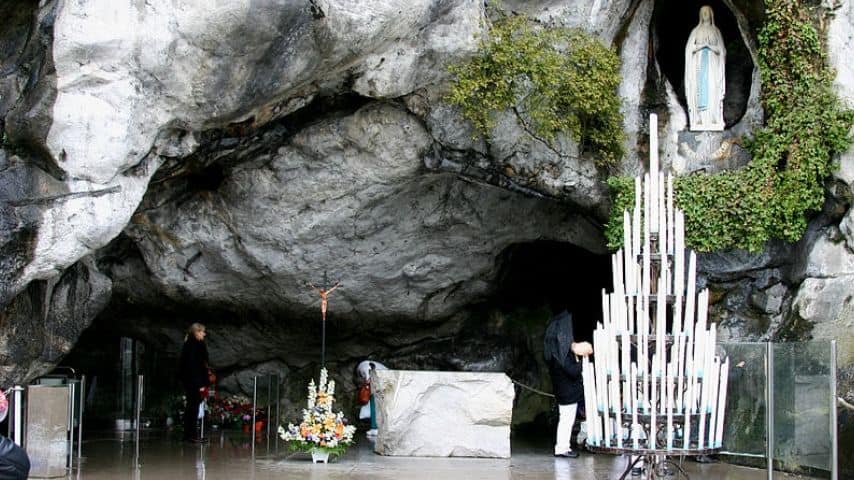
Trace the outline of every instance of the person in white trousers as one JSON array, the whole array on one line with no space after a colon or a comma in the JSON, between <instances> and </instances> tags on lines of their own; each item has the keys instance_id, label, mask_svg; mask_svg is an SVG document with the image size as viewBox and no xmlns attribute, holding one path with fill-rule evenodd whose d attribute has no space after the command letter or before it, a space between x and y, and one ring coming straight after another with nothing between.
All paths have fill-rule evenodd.
<instances>
[{"instance_id":1,"label":"person in white trousers","mask_svg":"<svg viewBox=\"0 0 854 480\"><path fill-rule=\"evenodd\" d=\"M579 453L571 449L571 435L576 417L578 403L583 397L583 390L580 357L592 354L592 346L587 342L574 342L572 316L565 311L553 318L546 330L544 338L544 354L546 363L549 369L553 385L553 389L559 410L559 422L557 428L554 455L560 457L577 458Z\"/></svg>"}]
</instances>

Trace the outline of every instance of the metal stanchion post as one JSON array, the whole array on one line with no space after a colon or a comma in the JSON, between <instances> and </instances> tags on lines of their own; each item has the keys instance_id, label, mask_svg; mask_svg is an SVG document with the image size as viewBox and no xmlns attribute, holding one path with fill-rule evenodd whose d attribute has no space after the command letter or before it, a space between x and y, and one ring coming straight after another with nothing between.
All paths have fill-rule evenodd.
<instances>
[{"instance_id":1,"label":"metal stanchion post","mask_svg":"<svg viewBox=\"0 0 854 480\"><path fill-rule=\"evenodd\" d=\"M831 439L831 480L838 480L838 430L837 407L837 344L836 340L831 340L830 363L830 397L831 405L830 403Z\"/></svg>"},{"instance_id":2,"label":"metal stanchion post","mask_svg":"<svg viewBox=\"0 0 854 480\"><path fill-rule=\"evenodd\" d=\"M135 406L135 432L134 436L135 450L134 462L135 468L139 467L140 436L141 422L141 411L143 398L144 380L144 375L138 375L137 380L137 392Z\"/></svg>"},{"instance_id":3,"label":"metal stanchion post","mask_svg":"<svg viewBox=\"0 0 854 480\"><path fill-rule=\"evenodd\" d=\"M257 390L258 378L256 375L253 379L253 399L252 403L253 407L252 418L252 423L250 427L250 432L252 432L251 444L252 446L252 458L255 459L255 450L254 431L254 427L256 420L257 398Z\"/></svg>"},{"instance_id":4,"label":"metal stanchion post","mask_svg":"<svg viewBox=\"0 0 854 480\"><path fill-rule=\"evenodd\" d=\"M23 446L23 430L22 408L24 387L16 385L12 388L13 392L13 400L14 404L13 409L13 419L10 423L14 423L13 440L18 446Z\"/></svg>"},{"instance_id":5,"label":"metal stanchion post","mask_svg":"<svg viewBox=\"0 0 854 480\"><path fill-rule=\"evenodd\" d=\"M68 417L68 433L67 456L67 465L69 472L73 472L74 462L73 460L74 456L74 447L75 427L74 423L75 409L75 397L76 385L69 379L66 386L68 388L69 392L67 411Z\"/></svg>"},{"instance_id":6,"label":"metal stanchion post","mask_svg":"<svg viewBox=\"0 0 854 480\"><path fill-rule=\"evenodd\" d=\"M272 415L268 416L276 422L276 426L273 430L274 442L274 452L278 453L278 443L279 439L278 428L278 424L280 413L280 390L281 378L276 374L275 381L275 416Z\"/></svg>"},{"instance_id":7,"label":"metal stanchion post","mask_svg":"<svg viewBox=\"0 0 854 480\"><path fill-rule=\"evenodd\" d=\"M272 395L273 375L268 376L268 385L267 396L266 411L267 417L266 428L266 432L267 454L271 453L270 452L270 440L271 426L270 417L272 413Z\"/></svg>"},{"instance_id":8,"label":"metal stanchion post","mask_svg":"<svg viewBox=\"0 0 854 480\"><path fill-rule=\"evenodd\" d=\"M6 391L9 404L9 412L7 422L7 438L14 439L13 434L14 430L15 416L14 412L15 408L15 386Z\"/></svg>"},{"instance_id":9,"label":"metal stanchion post","mask_svg":"<svg viewBox=\"0 0 854 480\"><path fill-rule=\"evenodd\" d=\"M78 466L82 457L82 440L83 418L85 399L86 392L85 388L86 380L86 375L81 375L79 387L80 396L80 400L78 408L79 421L78 422L78 431L77 450Z\"/></svg>"},{"instance_id":10,"label":"metal stanchion post","mask_svg":"<svg viewBox=\"0 0 854 480\"><path fill-rule=\"evenodd\" d=\"M774 443L774 372L773 349L771 342L766 342L766 423L767 443L766 447L767 465L767 476L768 480L773 480L773 465Z\"/></svg>"}]
</instances>

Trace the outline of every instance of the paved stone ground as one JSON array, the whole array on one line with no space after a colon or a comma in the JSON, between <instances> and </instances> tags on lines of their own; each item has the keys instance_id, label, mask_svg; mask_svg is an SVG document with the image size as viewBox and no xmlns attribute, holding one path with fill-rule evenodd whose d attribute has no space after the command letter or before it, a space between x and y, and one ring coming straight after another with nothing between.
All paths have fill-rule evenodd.
<instances>
[{"instance_id":1,"label":"paved stone ground","mask_svg":"<svg viewBox=\"0 0 854 480\"><path fill-rule=\"evenodd\" d=\"M607 455L582 454L578 459L557 459L552 456L549 444L535 445L528 441L514 441L512 459L423 458L401 457L386 457L374 454L368 441L360 433L358 445L334 463L313 465L307 455L290 453L281 445L256 442L254 454L250 435L237 433L214 433L211 443L206 445L185 444L166 434L153 432L145 434L139 445L139 468L134 468L136 451L132 436L109 433L93 436L83 444L84 460L81 467L73 472L72 478L91 480L137 479L193 480L240 479L263 480L300 478L322 480L350 479L403 480L494 480L513 479L536 480L565 480L614 479L619 477L626 465L625 458ZM759 480L767 477L764 470L717 463L701 465L687 460L682 464L692 479L729 480ZM778 472L774 478L792 478Z\"/></svg>"}]
</instances>

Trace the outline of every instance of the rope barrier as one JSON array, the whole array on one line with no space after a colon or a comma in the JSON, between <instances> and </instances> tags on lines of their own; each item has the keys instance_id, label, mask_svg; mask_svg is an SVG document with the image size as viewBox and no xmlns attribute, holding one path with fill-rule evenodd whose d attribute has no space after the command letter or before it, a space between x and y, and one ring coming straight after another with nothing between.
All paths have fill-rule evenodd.
<instances>
[{"instance_id":1,"label":"rope barrier","mask_svg":"<svg viewBox=\"0 0 854 480\"><path fill-rule=\"evenodd\" d=\"M552 394L547 392L542 391L527 385L520 382L511 378L511 381L515 384L523 388L533 392L537 394L552 398L556 397Z\"/></svg>"}]
</instances>

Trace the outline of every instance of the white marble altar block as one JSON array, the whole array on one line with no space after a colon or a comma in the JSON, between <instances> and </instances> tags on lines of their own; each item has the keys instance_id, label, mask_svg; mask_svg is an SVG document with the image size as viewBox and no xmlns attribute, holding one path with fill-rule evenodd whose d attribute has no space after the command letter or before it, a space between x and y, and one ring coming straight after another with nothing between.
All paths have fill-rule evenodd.
<instances>
[{"instance_id":1,"label":"white marble altar block","mask_svg":"<svg viewBox=\"0 0 854 480\"><path fill-rule=\"evenodd\" d=\"M510 428L515 391L512 382L504 373L376 370L372 372L372 389L375 396L378 428L375 450L379 454L396 456L477 457L510 458Z\"/></svg>"},{"instance_id":2,"label":"white marble altar block","mask_svg":"<svg viewBox=\"0 0 854 480\"><path fill-rule=\"evenodd\" d=\"M30 385L28 389L27 398L26 442L25 447L31 463L30 478L42 478L65 477L67 473L67 458L69 446L68 440L69 420L68 416L69 400L69 386Z\"/></svg>"}]
</instances>

